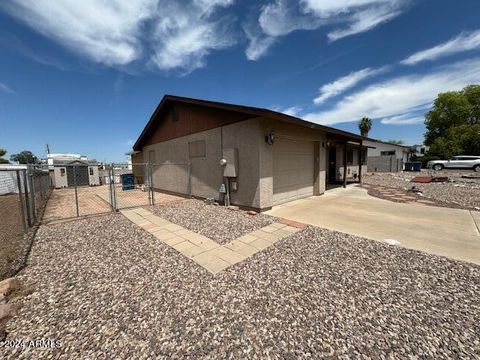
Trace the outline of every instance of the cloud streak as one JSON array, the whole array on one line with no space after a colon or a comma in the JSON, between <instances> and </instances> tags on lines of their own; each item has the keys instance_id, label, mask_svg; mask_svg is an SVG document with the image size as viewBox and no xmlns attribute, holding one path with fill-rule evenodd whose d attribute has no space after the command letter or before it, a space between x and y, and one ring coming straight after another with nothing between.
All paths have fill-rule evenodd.
<instances>
[{"instance_id":1,"label":"cloud streak","mask_svg":"<svg viewBox=\"0 0 480 360\"><path fill-rule=\"evenodd\" d=\"M403 60L401 63L405 65L415 65L422 62L435 60L439 58L471 50L480 49L480 30L469 32L462 33L456 37L444 43L428 49L416 53Z\"/></svg>"},{"instance_id":2,"label":"cloud streak","mask_svg":"<svg viewBox=\"0 0 480 360\"><path fill-rule=\"evenodd\" d=\"M352 88L361 82L367 79L382 73L388 70L388 67L377 68L379 69L366 68L358 71L352 72L346 76L340 78L330 83L323 85L320 89L320 95L314 99L314 103L318 105L323 104L327 100L340 94Z\"/></svg>"},{"instance_id":3,"label":"cloud streak","mask_svg":"<svg viewBox=\"0 0 480 360\"><path fill-rule=\"evenodd\" d=\"M0 82L0 92L3 92L9 94L16 94L16 92L6 85Z\"/></svg>"},{"instance_id":4,"label":"cloud streak","mask_svg":"<svg viewBox=\"0 0 480 360\"><path fill-rule=\"evenodd\" d=\"M367 87L345 97L329 110L308 113L303 117L307 120L318 123L328 125L339 123L356 121L363 116L368 116L372 118L379 118L391 123L395 122L399 123L402 119L406 121L406 117L398 118L399 115L410 113L429 107L440 92L459 90L470 84L480 82L480 57L455 63L448 66L439 67L426 74L417 74L394 77L388 80L371 84Z\"/></svg>"}]
</instances>

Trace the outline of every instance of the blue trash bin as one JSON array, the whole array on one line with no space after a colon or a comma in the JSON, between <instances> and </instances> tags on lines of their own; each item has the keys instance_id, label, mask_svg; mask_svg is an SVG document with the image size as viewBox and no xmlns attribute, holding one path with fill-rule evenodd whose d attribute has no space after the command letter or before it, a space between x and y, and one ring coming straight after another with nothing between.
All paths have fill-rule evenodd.
<instances>
[{"instance_id":1,"label":"blue trash bin","mask_svg":"<svg viewBox=\"0 0 480 360\"><path fill-rule=\"evenodd\" d=\"M405 163L405 167L404 171L413 171L413 163L411 162L407 162Z\"/></svg>"},{"instance_id":2,"label":"blue trash bin","mask_svg":"<svg viewBox=\"0 0 480 360\"><path fill-rule=\"evenodd\" d=\"M121 177L122 190L132 190L135 188L134 181L134 175L132 174L122 174Z\"/></svg>"},{"instance_id":3,"label":"blue trash bin","mask_svg":"<svg viewBox=\"0 0 480 360\"><path fill-rule=\"evenodd\" d=\"M421 172L422 164L421 162L420 162L414 162L413 165L413 171L419 172L420 170Z\"/></svg>"}]
</instances>

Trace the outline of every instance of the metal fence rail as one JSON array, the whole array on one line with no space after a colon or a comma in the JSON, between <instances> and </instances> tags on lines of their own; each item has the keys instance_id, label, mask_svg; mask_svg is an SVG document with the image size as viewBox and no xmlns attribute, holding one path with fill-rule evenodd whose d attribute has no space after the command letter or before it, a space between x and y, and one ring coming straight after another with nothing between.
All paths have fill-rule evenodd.
<instances>
[{"instance_id":1,"label":"metal fence rail","mask_svg":"<svg viewBox=\"0 0 480 360\"><path fill-rule=\"evenodd\" d=\"M154 205L159 195L158 191L185 194L191 194L192 185L191 170L191 163L165 163L161 164L145 163L119 163L103 164L83 162L19 166L0 172L0 195L5 203L7 197L11 203L14 195L18 214L14 215L24 231L35 224L42 221L46 222L114 212L123 209L142 206ZM1 226L8 226L4 220Z\"/></svg>"}]
</instances>

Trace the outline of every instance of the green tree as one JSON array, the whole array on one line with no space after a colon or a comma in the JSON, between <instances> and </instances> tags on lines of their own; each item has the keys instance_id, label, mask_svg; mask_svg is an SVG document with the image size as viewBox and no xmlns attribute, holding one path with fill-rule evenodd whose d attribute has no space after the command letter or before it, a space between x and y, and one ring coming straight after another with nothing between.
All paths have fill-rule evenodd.
<instances>
[{"instance_id":1,"label":"green tree","mask_svg":"<svg viewBox=\"0 0 480 360\"><path fill-rule=\"evenodd\" d=\"M368 134L372 127L372 121L370 118L366 117L362 117L359 122L358 126L362 137L368 137Z\"/></svg>"},{"instance_id":2,"label":"green tree","mask_svg":"<svg viewBox=\"0 0 480 360\"><path fill-rule=\"evenodd\" d=\"M20 152L19 154L15 154L11 155L10 160L13 161L17 162L21 164L34 164L39 163L39 159L30 151L25 150L25 151Z\"/></svg>"},{"instance_id":3,"label":"green tree","mask_svg":"<svg viewBox=\"0 0 480 360\"><path fill-rule=\"evenodd\" d=\"M480 123L473 125L463 125L450 128L447 132L444 137L437 138L432 144L430 148L429 154L433 154L445 159L449 159L453 156L462 154L465 155L476 155L480 154Z\"/></svg>"},{"instance_id":4,"label":"green tree","mask_svg":"<svg viewBox=\"0 0 480 360\"><path fill-rule=\"evenodd\" d=\"M5 149L1 149L0 147L0 164L9 164L9 161L8 160L3 158L3 156L5 156L7 152Z\"/></svg>"},{"instance_id":5,"label":"green tree","mask_svg":"<svg viewBox=\"0 0 480 360\"><path fill-rule=\"evenodd\" d=\"M426 127L425 140L425 145L433 145L438 138L447 136L447 133L451 128L464 125L474 125L480 123L480 85L470 85L459 91L448 92L439 94L431 111L427 113L425 123Z\"/></svg>"}]
</instances>

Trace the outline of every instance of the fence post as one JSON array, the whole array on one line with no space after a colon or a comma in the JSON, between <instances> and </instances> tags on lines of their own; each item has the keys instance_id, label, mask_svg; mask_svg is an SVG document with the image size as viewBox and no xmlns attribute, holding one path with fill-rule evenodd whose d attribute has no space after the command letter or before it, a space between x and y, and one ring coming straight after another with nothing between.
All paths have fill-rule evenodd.
<instances>
[{"instance_id":1,"label":"fence post","mask_svg":"<svg viewBox=\"0 0 480 360\"><path fill-rule=\"evenodd\" d=\"M74 184L75 198L76 212L76 216L79 217L79 208L78 199L77 182L76 169L76 165L73 165L73 171L74 177L73 175L74 180Z\"/></svg>"},{"instance_id":2,"label":"fence post","mask_svg":"<svg viewBox=\"0 0 480 360\"><path fill-rule=\"evenodd\" d=\"M114 207L115 212L116 211L118 211L117 200L116 196L115 181L115 173L114 164L111 164L111 170L112 178L111 176L112 191L112 195Z\"/></svg>"},{"instance_id":3,"label":"fence post","mask_svg":"<svg viewBox=\"0 0 480 360\"><path fill-rule=\"evenodd\" d=\"M27 170L25 168L23 171L22 169L23 175L23 176L25 196L26 210L27 214L28 226L32 226L31 216L29 199L28 196L28 184L27 173L26 175Z\"/></svg>"},{"instance_id":4,"label":"fence post","mask_svg":"<svg viewBox=\"0 0 480 360\"><path fill-rule=\"evenodd\" d=\"M17 182L18 189L19 193L19 198L20 204L19 202L21 212L22 220L23 227L25 232L27 231L27 222L26 218L25 213L22 196L22 192L20 174L20 170L16 170Z\"/></svg>"},{"instance_id":5,"label":"fence post","mask_svg":"<svg viewBox=\"0 0 480 360\"><path fill-rule=\"evenodd\" d=\"M190 198L192 195L192 191L191 174L191 164L189 161L188 166L188 191Z\"/></svg>"},{"instance_id":6,"label":"fence post","mask_svg":"<svg viewBox=\"0 0 480 360\"><path fill-rule=\"evenodd\" d=\"M114 187L115 185L114 180L115 182L115 177L113 165L109 166L109 173L108 171L109 176L109 180L110 192L111 200L112 212L115 212L116 208L116 196Z\"/></svg>"},{"instance_id":7,"label":"fence post","mask_svg":"<svg viewBox=\"0 0 480 360\"><path fill-rule=\"evenodd\" d=\"M149 173L150 181L149 179L150 191L151 201L150 205L152 205L153 206L155 202L154 201L153 183L153 165L149 162Z\"/></svg>"},{"instance_id":8,"label":"fence post","mask_svg":"<svg viewBox=\"0 0 480 360\"><path fill-rule=\"evenodd\" d=\"M35 223L37 220L37 215L36 202L35 195L34 180L34 176L32 172L32 165L27 165L28 176L30 181L29 185L30 189L31 202L33 219Z\"/></svg>"}]
</instances>

